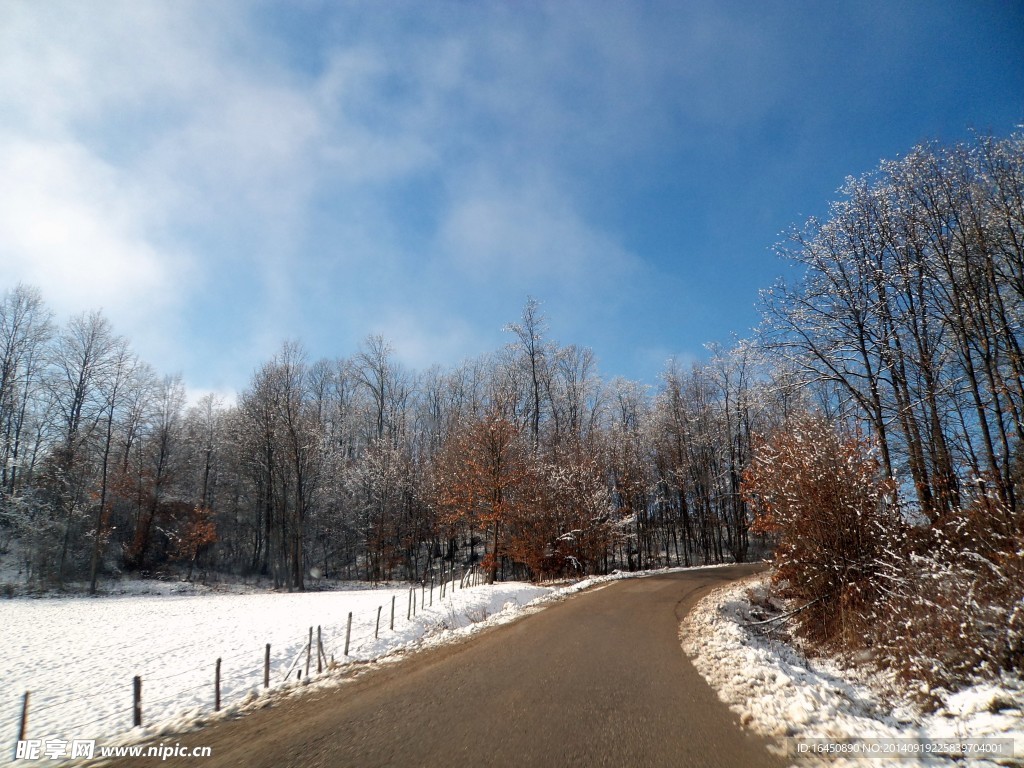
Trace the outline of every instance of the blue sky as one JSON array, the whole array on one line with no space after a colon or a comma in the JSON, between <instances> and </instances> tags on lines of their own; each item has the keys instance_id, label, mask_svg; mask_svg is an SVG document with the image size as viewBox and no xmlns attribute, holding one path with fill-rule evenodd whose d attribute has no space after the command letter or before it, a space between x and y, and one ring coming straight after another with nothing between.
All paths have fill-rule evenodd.
<instances>
[{"instance_id":1,"label":"blue sky","mask_svg":"<svg viewBox=\"0 0 1024 768\"><path fill-rule=\"evenodd\" d=\"M510 341L502 326L517 319L528 294L542 301L553 339L593 347L603 373L654 383L667 357L700 358L705 344L745 336L756 322L757 293L787 269L770 251L785 229L825 210L846 175L861 175L923 140L958 141L977 131L1005 136L1024 122L1024 5L1020 2L804 2L799 0L746 2L393 2L203 2L0 0L0 289L21 281L38 285L59 317L100 307L147 361L164 373L180 372L193 392L238 390L285 339L301 339L312 358L351 355L367 334L382 333L411 368L456 364Z\"/></svg>"}]
</instances>

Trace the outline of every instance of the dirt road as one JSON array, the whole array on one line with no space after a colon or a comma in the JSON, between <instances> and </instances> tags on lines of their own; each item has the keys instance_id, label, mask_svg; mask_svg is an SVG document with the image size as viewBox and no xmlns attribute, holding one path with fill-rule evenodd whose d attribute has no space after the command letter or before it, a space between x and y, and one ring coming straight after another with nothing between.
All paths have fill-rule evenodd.
<instances>
[{"instance_id":1,"label":"dirt road","mask_svg":"<svg viewBox=\"0 0 1024 768\"><path fill-rule=\"evenodd\" d=\"M678 623L699 597L713 587L756 571L754 566L733 566L615 582L578 595L458 645L423 652L395 665L384 665L333 691L307 695L164 743L213 747L213 758L168 760L160 765L212 768L243 765L249 768L415 766L513 766L522 767L613 766L624 768L711 766L742 768L782 764L765 750L765 743L745 732L686 659L678 639ZM132 765L157 765L156 759L133 761Z\"/></svg>"}]
</instances>

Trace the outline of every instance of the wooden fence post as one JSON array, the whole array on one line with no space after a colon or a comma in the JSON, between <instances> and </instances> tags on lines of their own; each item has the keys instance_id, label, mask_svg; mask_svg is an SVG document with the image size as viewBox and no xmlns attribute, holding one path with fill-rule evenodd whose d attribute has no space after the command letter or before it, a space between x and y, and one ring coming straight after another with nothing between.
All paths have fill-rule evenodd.
<instances>
[{"instance_id":1,"label":"wooden fence post","mask_svg":"<svg viewBox=\"0 0 1024 768\"><path fill-rule=\"evenodd\" d=\"M218 657L216 661L215 680L215 711L219 711L221 702L221 671L222 659Z\"/></svg>"},{"instance_id":2,"label":"wooden fence post","mask_svg":"<svg viewBox=\"0 0 1024 768\"><path fill-rule=\"evenodd\" d=\"M309 677L310 665L311 661L312 639L313 628L314 627L310 626L309 631L309 637L307 647L307 658L305 668L305 674L307 678Z\"/></svg>"},{"instance_id":3,"label":"wooden fence post","mask_svg":"<svg viewBox=\"0 0 1024 768\"><path fill-rule=\"evenodd\" d=\"M23 703L19 729L18 741L24 741L27 731L30 691L25 691L23 698Z\"/></svg>"},{"instance_id":4,"label":"wooden fence post","mask_svg":"<svg viewBox=\"0 0 1024 768\"><path fill-rule=\"evenodd\" d=\"M269 688L270 666L270 658L271 644L267 643L265 647L264 670L264 689Z\"/></svg>"},{"instance_id":5,"label":"wooden fence post","mask_svg":"<svg viewBox=\"0 0 1024 768\"><path fill-rule=\"evenodd\" d=\"M138 727L142 725L142 709L141 698L142 680L140 676L133 677L133 727Z\"/></svg>"},{"instance_id":6,"label":"wooden fence post","mask_svg":"<svg viewBox=\"0 0 1024 768\"><path fill-rule=\"evenodd\" d=\"M393 594L391 603L390 626L390 630L393 631L394 629L395 605L396 601L396 596Z\"/></svg>"},{"instance_id":7,"label":"wooden fence post","mask_svg":"<svg viewBox=\"0 0 1024 768\"><path fill-rule=\"evenodd\" d=\"M349 612L347 622L345 645L345 649L344 654L347 658L349 655L350 640L352 621L352 612Z\"/></svg>"},{"instance_id":8,"label":"wooden fence post","mask_svg":"<svg viewBox=\"0 0 1024 768\"><path fill-rule=\"evenodd\" d=\"M317 627L317 638L318 656L317 672L319 675L322 671L322 640L321 627L319 624Z\"/></svg>"},{"instance_id":9,"label":"wooden fence post","mask_svg":"<svg viewBox=\"0 0 1024 768\"><path fill-rule=\"evenodd\" d=\"M377 616L376 621L375 636L375 640L379 638L379 631L380 619L382 610L382 606L378 606Z\"/></svg>"}]
</instances>

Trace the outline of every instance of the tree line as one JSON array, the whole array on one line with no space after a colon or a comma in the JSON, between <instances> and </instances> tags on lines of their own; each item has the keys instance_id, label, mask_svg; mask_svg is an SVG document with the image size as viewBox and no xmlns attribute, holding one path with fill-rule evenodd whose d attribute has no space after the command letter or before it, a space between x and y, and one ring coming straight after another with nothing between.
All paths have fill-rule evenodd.
<instances>
[{"instance_id":1,"label":"tree line","mask_svg":"<svg viewBox=\"0 0 1024 768\"><path fill-rule=\"evenodd\" d=\"M103 574L216 573L265 577L276 587L303 590L311 578L338 577L373 581L426 578L442 564L480 567L491 578L547 578L747 558L751 547L748 511L738 485L755 430L767 428L776 410L749 348L714 352L711 362L687 367L670 361L656 390L624 379L603 380L591 350L552 341L539 302L529 299L503 348L450 369L410 370L399 363L386 339L371 335L347 358L310 360L300 343L288 342L255 371L234 404L209 394L189 404L181 377L159 374L136 355L100 312L81 314L58 326L37 289L19 284L0 299L0 551L32 585L51 586L86 580L94 591Z\"/></svg>"}]
</instances>

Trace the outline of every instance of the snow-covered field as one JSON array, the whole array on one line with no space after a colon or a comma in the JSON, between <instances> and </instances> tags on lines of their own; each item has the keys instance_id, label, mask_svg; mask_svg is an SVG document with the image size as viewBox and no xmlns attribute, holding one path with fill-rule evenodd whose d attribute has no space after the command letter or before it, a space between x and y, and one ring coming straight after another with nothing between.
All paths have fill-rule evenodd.
<instances>
[{"instance_id":1,"label":"snow-covered field","mask_svg":"<svg viewBox=\"0 0 1024 768\"><path fill-rule=\"evenodd\" d=\"M30 691L27 738L45 740L96 739L99 745L144 742L253 707L311 688L342 684L345 677L332 669L316 675L316 628L320 626L325 655L339 663L398 659L405 651L455 640L486 627L511 621L528 611L598 583L647 575L618 573L557 588L520 583L500 583L447 591L443 600L436 586L432 596L416 587L417 614L409 619L409 586L374 588L361 587L304 593L196 594L190 586L145 582L143 588L169 594L0 599L0 734L0 765L12 764L24 691ZM132 728L133 676L141 676L143 728ZM216 659L222 658L221 715L213 714ZM271 681L269 690L263 690L265 644L271 644ZM353 619L348 658L343 653L349 611ZM305 671L310 626L314 637L309 677ZM390 627L392 598L395 606L394 630ZM58 764L45 758L40 764Z\"/></svg>"},{"instance_id":2,"label":"snow-covered field","mask_svg":"<svg viewBox=\"0 0 1024 768\"><path fill-rule=\"evenodd\" d=\"M969 766L1024 765L1024 684L1019 680L1005 680L1002 685L983 684L946 697L943 705L933 714L923 714L907 703L887 707L877 692L884 682L821 660L809 661L789 646L742 625L753 621L747 591L764 587L747 582L716 590L700 601L681 626L681 642L702 675L749 728L775 740L781 752L793 756L793 765L805 768L820 764L836 767L870 765L872 761L845 759L827 762L793 753L800 739L819 739L831 744L848 744L875 749L917 749L919 744L950 742L966 739L1015 739L1015 760L971 759ZM952 766L947 758L903 758L895 764L921 766Z\"/></svg>"},{"instance_id":3,"label":"snow-covered field","mask_svg":"<svg viewBox=\"0 0 1024 768\"><path fill-rule=\"evenodd\" d=\"M429 591L416 590L417 614L409 620L409 587L363 588L301 593L224 594L13 599L0 601L0 727L5 735L3 743L11 747L18 730L24 691L31 691L27 735L31 739L97 739L102 745L121 741L132 725L133 676L142 677L143 730L132 730L132 740L188 726L213 711L216 659L222 658L221 707L232 710L300 685L297 675L305 672L309 628L313 626L312 679L317 680L317 626L321 628L325 656L338 662L376 659L432 642L442 642L485 625L511 619L529 603L557 590L517 582L449 590L443 600L435 586L432 605ZM263 692L265 645L271 645L271 690ZM344 656L346 627L350 611L353 618L348 658ZM0 752L0 764L13 759L13 751L5 746ZM392 598L395 605L394 630L390 629ZM379 637L375 638L380 607Z\"/></svg>"}]
</instances>

